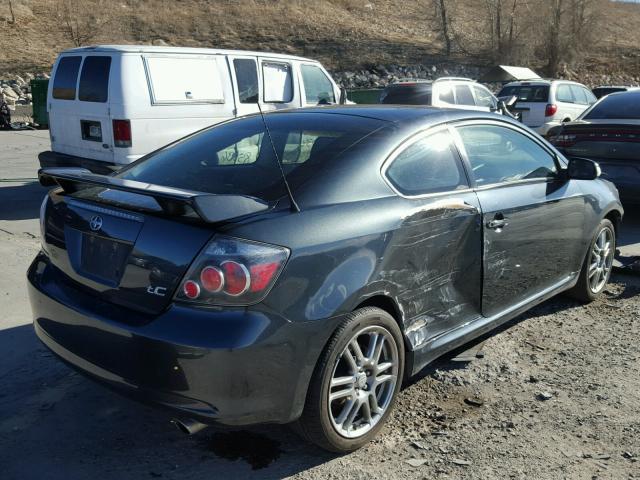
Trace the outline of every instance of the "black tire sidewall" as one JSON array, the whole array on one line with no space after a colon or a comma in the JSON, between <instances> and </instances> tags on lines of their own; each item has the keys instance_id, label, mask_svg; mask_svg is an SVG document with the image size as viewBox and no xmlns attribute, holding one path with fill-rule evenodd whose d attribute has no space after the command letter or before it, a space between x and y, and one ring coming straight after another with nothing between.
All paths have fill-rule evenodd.
<instances>
[{"instance_id":1,"label":"black tire sidewall","mask_svg":"<svg viewBox=\"0 0 640 480\"><path fill-rule=\"evenodd\" d=\"M317 396L315 400L316 405L308 405L312 408L316 408L323 436L326 443L323 447L333 451L344 453L356 450L374 438L386 422L395 404L402 382L404 370L404 344L401 330L393 317L383 310L373 307L367 307L355 311L337 331L333 341L329 343L322 366L314 380L316 384L310 387L316 389ZM392 399L383 416L371 430L362 436L352 439L341 436L335 429L330 419L328 396L330 383L337 360L350 341L357 332L369 326L377 326L385 328L394 338L398 352L398 376Z\"/></svg>"}]
</instances>

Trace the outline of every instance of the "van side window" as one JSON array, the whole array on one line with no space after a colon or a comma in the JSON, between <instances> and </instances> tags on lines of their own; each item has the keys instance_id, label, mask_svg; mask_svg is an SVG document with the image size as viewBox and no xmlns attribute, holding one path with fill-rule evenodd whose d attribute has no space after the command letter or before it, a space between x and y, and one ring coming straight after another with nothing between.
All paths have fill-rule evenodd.
<instances>
[{"instance_id":1,"label":"van side window","mask_svg":"<svg viewBox=\"0 0 640 480\"><path fill-rule=\"evenodd\" d=\"M287 103L292 101L293 97L293 83L292 78L291 67L288 63L270 62L263 62L262 67L264 90L264 102L275 103Z\"/></svg>"},{"instance_id":2,"label":"van side window","mask_svg":"<svg viewBox=\"0 0 640 480\"><path fill-rule=\"evenodd\" d=\"M557 87L557 91L556 96L557 101L569 103L573 103L574 99L569 85L567 84L562 84Z\"/></svg>"},{"instance_id":3,"label":"van side window","mask_svg":"<svg viewBox=\"0 0 640 480\"><path fill-rule=\"evenodd\" d=\"M405 148L393 161L386 171L386 176L399 192L406 195L416 195L457 190L469 187L468 183L450 134L444 130L428 136L417 141Z\"/></svg>"},{"instance_id":4,"label":"van side window","mask_svg":"<svg viewBox=\"0 0 640 480\"><path fill-rule=\"evenodd\" d=\"M108 97L108 89L111 60L111 56L86 56L81 71L78 97L80 101L95 102L103 103L107 101Z\"/></svg>"},{"instance_id":5,"label":"van side window","mask_svg":"<svg viewBox=\"0 0 640 480\"><path fill-rule=\"evenodd\" d=\"M54 99L71 100L75 100L77 79L82 57L78 56L68 56L60 59L56 71L55 77L53 83L53 89L52 94Z\"/></svg>"},{"instance_id":6,"label":"van side window","mask_svg":"<svg viewBox=\"0 0 640 480\"><path fill-rule=\"evenodd\" d=\"M456 85L455 88L456 104L461 105L475 105L475 101L473 96L471 90L468 85Z\"/></svg>"},{"instance_id":7,"label":"van side window","mask_svg":"<svg viewBox=\"0 0 640 480\"><path fill-rule=\"evenodd\" d=\"M319 67L312 65L301 65L301 70L306 99L306 103L314 104L325 103L335 103L335 97L332 83L331 82Z\"/></svg>"},{"instance_id":8,"label":"van side window","mask_svg":"<svg viewBox=\"0 0 640 480\"><path fill-rule=\"evenodd\" d=\"M588 105L589 103L586 96L585 91L582 87L574 85L571 85L570 88L576 103L584 105Z\"/></svg>"},{"instance_id":9,"label":"van side window","mask_svg":"<svg viewBox=\"0 0 640 480\"><path fill-rule=\"evenodd\" d=\"M443 102L451 104L455 104L455 100L454 96L453 89L450 85L444 85L441 90L439 94L439 100Z\"/></svg>"},{"instance_id":10,"label":"van side window","mask_svg":"<svg viewBox=\"0 0 640 480\"><path fill-rule=\"evenodd\" d=\"M145 58L146 66L152 93L152 104L212 103L224 103L224 95L217 60L211 56L205 57L176 57L150 56Z\"/></svg>"},{"instance_id":11,"label":"van side window","mask_svg":"<svg viewBox=\"0 0 640 480\"><path fill-rule=\"evenodd\" d=\"M240 104L241 103L257 103L259 96L259 87L256 61L252 59L235 59L233 60Z\"/></svg>"}]
</instances>

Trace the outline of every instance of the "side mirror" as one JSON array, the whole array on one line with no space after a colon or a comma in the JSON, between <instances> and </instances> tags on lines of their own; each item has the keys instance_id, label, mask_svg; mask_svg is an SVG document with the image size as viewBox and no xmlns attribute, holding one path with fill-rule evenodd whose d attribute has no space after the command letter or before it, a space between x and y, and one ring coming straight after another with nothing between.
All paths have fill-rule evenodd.
<instances>
[{"instance_id":1,"label":"side mirror","mask_svg":"<svg viewBox=\"0 0 640 480\"><path fill-rule=\"evenodd\" d=\"M585 158L573 157L569 159L567 171L567 176L569 179L584 180L596 180L601 174L601 169L597 162Z\"/></svg>"},{"instance_id":2,"label":"side mirror","mask_svg":"<svg viewBox=\"0 0 640 480\"><path fill-rule=\"evenodd\" d=\"M342 105L346 104L347 102L347 92L346 88L342 87L340 87L340 91L339 104Z\"/></svg>"}]
</instances>

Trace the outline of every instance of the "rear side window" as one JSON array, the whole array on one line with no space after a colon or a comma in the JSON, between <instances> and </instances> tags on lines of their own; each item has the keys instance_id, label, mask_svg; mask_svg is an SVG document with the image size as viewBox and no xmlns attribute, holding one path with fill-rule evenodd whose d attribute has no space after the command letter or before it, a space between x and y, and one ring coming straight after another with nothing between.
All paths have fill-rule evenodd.
<instances>
[{"instance_id":1,"label":"rear side window","mask_svg":"<svg viewBox=\"0 0 640 480\"><path fill-rule=\"evenodd\" d=\"M108 89L111 60L111 56L87 56L84 61L80 78L79 91L78 97L80 101L95 102L105 103L108 98Z\"/></svg>"},{"instance_id":2,"label":"rear side window","mask_svg":"<svg viewBox=\"0 0 640 480\"><path fill-rule=\"evenodd\" d=\"M233 59L234 67L236 78L240 103L258 103L259 88L257 68L255 60L249 59Z\"/></svg>"},{"instance_id":3,"label":"rear side window","mask_svg":"<svg viewBox=\"0 0 640 480\"><path fill-rule=\"evenodd\" d=\"M449 191L468 187L466 178L449 133L443 131L428 136L415 142L409 146L396 157L386 171L386 176L398 191L405 195L416 195Z\"/></svg>"},{"instance_id":4,"label":"rear side window","mask_svg":"<svg viewBox=\"0 0 640 480\"><path fill-rule=\"evenodd\" d=\"M287 103L292 101L293 97L293 84L290 64L285 63L271 62L264 62L262 66L264 87L264 101L271 103Z\"/></svg>"},{"instance_id":5,"label":"rear side window","mask_svg":"<svg viewBox=\"0 0 640 480\"><path fill-rule=\"evenodd\" d=\"M53 87L52 94L55 99L71 100L75 99L77 79L82 57L78 56L70 56L61 58L58 65L53 83Z\"/></svg>"},{"instance_id":6,"label":"rear side window","mask_svg":"<svg viewBox=\"0 0 640 480\"><path fill-rule=\"evenodd\" d=\"M570 87L575 103L586 105L589 103L584 89L581 87L575 85L571 85Z\"/></svg>"},{"instance_id":7,"label":"rear side window","mask_svg":"<svg viewBox=\"0 0 640 480\"><path fill-rule=\"evenodd\" d=\"M498 97L507 97L516 96L519 102L548 103L549 99L549 86L543 85L534 86L528 85L514 85L505 87L498 93Z\"/></svg>"},{"instance_id":8,"label":"rear side window","mask_svg":"<svg viewBox=\"0 0 640 480\"><path fill-rule=\"evenodd\" d=\"M574 98L570 86L565 84L562 84L557 87L556 96L556 100L560 102L574 103Z\"/></svg>"},{"instance_id":9,"label":"rear side window","mask_svg":"<svg viewBox=\"0 0 640 480\"><path fill-rule=\"evenodd\" d=\"M530 138L510 128L494 125L471 125L457 128L462 140L477 184L485 185L530 179L547 178L553 177L558 170L552 155Z\"/></svg>"},{"instance_id":10,"label":"rear side window","mask_svg":"<svg viewBox=\"0 0 640 480\"><path fill-rule=\"evenodd\" d=\"M224 95L217 62L214 56L202 57L193 57L159 56L157 57L146 57L145 61L152 92L152 103L159 104L204 103L224 103Z\"/></svg>"},{"instance_id":11,"label":"rear side window","mask_svg":"<svg viewBox=\"0 0 640 480\"><path fill-rule=\"evenodd\" d=\"M302 65L301 70L306 99L306 103L314 104L323 103L335 103L335 97L332 84L323 71L319 67L311 65Z\"/></svg>"},{"instance_id":12,"label":"rear side window","mask_svg":"<svg viewBox=\"0 0 640 480\"><path fill-rule=\"evenodd\" d=\"M471 90L468 85L456 85L455 88L456 104L461 105L468 105L473 106L475 105L475 101L473 96Z\"/></svg>"}]
</instances>

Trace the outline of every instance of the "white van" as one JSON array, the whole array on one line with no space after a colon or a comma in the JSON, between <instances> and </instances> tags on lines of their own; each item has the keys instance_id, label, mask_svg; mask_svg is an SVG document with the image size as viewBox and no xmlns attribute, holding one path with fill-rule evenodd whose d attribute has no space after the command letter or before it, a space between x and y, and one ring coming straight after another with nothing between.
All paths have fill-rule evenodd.
<instances>
[{"instance_id":1,"label":"white van","mask_svg":"<svg viewBox=\"0 0 640 480\"><path fill-rule=\"evenodd\" d=\"M237 116L258 112L258 101L263 111L336 103L345 96L321 64L314 60L288 55L243 51L191 48L140 46L93 46L68 50L60 54L54 65L48 91L47 105L52 150L39 154L40 166L81 166L99 173L107 173L133 161L148 153L195 131Z\"/></svg>"},{"instance_id":2,"label":"white van","mask_svg":"<svg viewBox=\"0 0 640 480\"><path fill-rule=\"evenodd\" d=\"M517 100L513 111L521 112L523 123L541 135L545 137L550 129L563 123L574 120L580 116L583 112L597 101L593 93L585 86L579 83L565 80L551 80L538 79L529 81L519 81L506 84L498 94L498 98L516 96Z\"/></svg>"}]
</instances>

